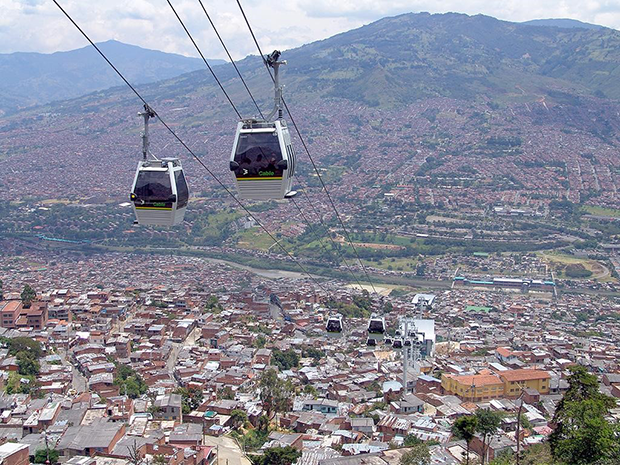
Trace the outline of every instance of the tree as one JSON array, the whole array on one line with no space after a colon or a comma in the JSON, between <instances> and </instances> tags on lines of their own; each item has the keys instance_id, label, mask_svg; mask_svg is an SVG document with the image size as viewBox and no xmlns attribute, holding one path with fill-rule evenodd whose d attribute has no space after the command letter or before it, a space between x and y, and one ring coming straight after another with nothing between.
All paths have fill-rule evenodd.
<instances>
[{"instance_id":1,"label":"tree","mask_svg":"<svg viewBox=\"0 0 620 465\"><path fill-rule=\"evenodd\" d=\"M268 449L265 451L264 455L256 457L252 459L254 465L292 465L302 454L300 451L290 446L284 447L276 447Z\"/></svg>"},{"instance_id":2,"label":"tree","mask_svg":"<svg viewBox=\"0 0 620 465\"><path fill-rule=\"evenodd\" d=\"M187 388L182 387L175 390L174 393L181 395L182 399L182 410L183 414L188 414L192 411L197 409L201 405L203 401L203 390L191 387Z\"/></svg>"},{"instance_id":3,"label":"tree","mask_svg":"<svg viewBox=\"0 0 620 465\"><path fill-rule=\"evenodd\" d=\"M615 407L616 403L614 399L599 392L599 384L596 376L588 373L585 367L581 366L570 367L571 373L568 378L569 388L558 404L553 419L555 428L549 439L552 454L555 460L576 465L602 463L619 453L620 441L616 434L617 426L613 425L606 419L611 408Z\"/></svg>"},{"instance_id":4,"label":"tree","mask_svg":"<svg viewBox=\"0 0 620 465\"><path fill-rule=\"evenodd\" d=\"M501 415L498 413L487 408L488 409L478 409L475 414L477 421L476 431L482 436L482 465L485 464L488 453L488 448L493 436L497 431L501 423Z\"/></svg>"},{"instance_id":5,"label":"tree","mask_svg":"<svg viewBox=\"0 0 620 465\"><path fill-rule=\"evenodd\" d=\"M39 374L40 370L40 365L37 359L27 352L23 351L17 354L17 360L18 370L19 374L28 376L30 375L35 376Z\"/></svg>"},{"instance_id":6,"label":"tree","mask_svg":"<svg viewBox=\"0 0 620 465\"><path fill-rule=\"evenodd\" d=\"M137 372L127 365L116 363L116 376L113 383L118 386L122 395L126 395L133 399L137 398L144 394L148 391L148 386Z\"/></svg>"},{"instance_id":7,"label":"tree","mask_svg":"<svg viewBox=\"0 0 620 465\"><path fill-rule=\"evenodd\" d=\"M470 461L469 456L471 442L476 432L478 424L478 420L476 416L472 415L468 415L457 418L452 427L452 434L458 438L466 442L466 464L469 465Z\"/></svg>"},{"instance_id":8,"label":"tree","mask_svg":"<svg viewBox=\"0 0 620 465\"><path fill-rule=\"evenodd\" d=\"M408 434L405 438L402 444L406 447L410 447L423 443L423 441L413 434Z\"/></svg>"},{"instance_id":9,"label":"tree","mask_svg":"<svg viewBox=\"0 0 620 465\"><path fill-rule=\"evenodd\" d=\"M218 398L226 400L234 400L235 396L234 392L230 386L226 386L224 387L218 391Z\"/></svg>"},{"instance_id":10,"label":"tree","mask_svg":"<svg viewBox=\"0 0 620 465\"><path fill-rule=\"evenodd\" d=\"M416 444L408 451L402 456L400 460L399 465L430 465L431 461L431 457L429 449L426 443L420 441L420 443Z\"/></svg>"},{"instance_id":11,"label":"tree","mask_svg":"<svg viewBox=\"0 0 620 465\"><path fill-rule=\"evenodd\" d=\"M513 465L515 457L514 453L510 450L506 451L503 451L494 458L490 463L490 465Z\"/></svg>"},{"instance_id":12,"label":"tree","mask_svg":"<svg viewBox=\"0 0 620 465\"><path fill-rule=\"evenodd\" d=\"M289 410L292 403L292 398L294 393L294 389L290 381L285 381L278 378L275 369L269 369L264 372L259 381L260 399L266 412L268 417L271 418L272 414Z\"/></svg>"},{"instance_id":13,"label":"tree","mask_svg":"<svg viewBox=\"0 0 620 465\"><path fill-rule=\"evenodd\" d=\"M272 353L272 358L275 365L281 370L288 370L299 365L299 356L293 349L289 349L285 351L282 351L278 349L274 349Z\"/></svg>"},{"instance_id":14,"label":"tree","mask_svg":"<svg viewBox=\"0 0 620 465\"><path fill-rule=\"evenodd\" d=\"M49 460L51 464L58 464L59 454L58 450L52 449L38 449L35 454L34 461L35 464L45 464L48 459L48 453L49 455Z\"/></svg>"},{"instance_id":15,"label":"tree","mask_svg":"<svg viewBox=\"0 0 620 465\"><path fill-rule=\"evenodd\" d=\"M30 307L32 302L35 298L36 297L36 293L32 287L28 284L26 284L23 289L21 295L21 299L23 304L25 308L29 308Z\"/></svg>"},{"instance_id":16,"label":"tree","mask_svg":"<svg viewBox=\"0 0 620 465\"><path fill-rule=\"evenodd\" d=\"M168 461L165 455L161 454L160 454L153 456L153 464L156 465L165 465L169 462Z\"/></svg>"},{"instance_id":17,"label":"tree","mask_svg":"<svg viewBox=\"0 0 620 465\"><path fill-rule=\"evenodd\" d=\"M238 409L233 409L230 416L231 417L231 421L234 429L238 429L244 425L248 420L248 417L246 412L242 410Z\"/></svg>"}]
</instances>

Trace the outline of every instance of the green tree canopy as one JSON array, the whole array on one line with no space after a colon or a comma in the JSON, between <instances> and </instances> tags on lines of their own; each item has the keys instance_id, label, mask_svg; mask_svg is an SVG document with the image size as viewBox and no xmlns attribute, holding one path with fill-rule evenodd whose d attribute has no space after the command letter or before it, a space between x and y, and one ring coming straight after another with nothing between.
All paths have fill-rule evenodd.
<instances>
[{"instance_id":1,"label":"green tree canopy","mask_svg":"<svg viewBox=\"0 0 620 465\"><path fill-rule=\"evenodd\" d=\"M468 415L457 418L452 427L452 434L459 439L466 441L466 464L469 465L470 461L469 455L471 442L475 435L478 425L478 418L473 415Z\"/></svg>"},{"instance_id":2,"label":"green tree canopy","mask_svg":"<svg viewBox=\"0 0 620 465\"><path fill-rule=\"evenodd\" d=\"M182 399L182 410L183 414L187 414L196 409L202 404L204 395L202 390L197 388L190 387L190 388L181 387L173 391L177 394L181 395Z\"/></svg>"},{"instance_id":3,"label":"green tree canopy","mask_svg":"<svg viewBox=\"0 0 620 465\"><path fill-rule=\"evenodd\" d=\"M482 460L482 464L485 465L489 445L492 438L499 428L501 423L501 415L497 412L491 410L487 408L488 409L480 409L476 410L475 416L477 420L476 432L478 432L482 437L482 445L483 451Z\"/></svg>"},{"instance_id":4,"label":"green tree canopy","mask_svg":"<svg viewBox=\"0 0 620 465\"><path fill-rule=\"evenodd\" d=\"M34 461L35 464L45 464L48 459L48 453L51 465L58 464L59 454L58 450L52 449L38 449L35 454Z\"/></svg>"},{"instance_id":5,"label":"green tree canopy","mask_svg":"<svg viewBox=\"0 0 620 465\"><path fill-rule=\"evenodd\" d=\"M276 447L268 449L265 451L264 455L253 458L252 459L254 465L291 465L302 455L300 451L290 446L284 447Z\"/></svg>"},{"instance_id":6,"label":"green tree canopy","mask_svg":"<svg viewBox=\"0 0 620 465\"><path fill-rule=\"evenodd\" d=\"M431 461L431 457L429 449L426 443L420 440L420 442L412 446L410 450L405 453L401 458L398 465L430 465Z\"/></svg>"},{"instance_id":7,"label":"green tree canopy","mask_svg":"<svg viewBox=\"0 0 620 465\"><path fill-rule=\"evenodd\" d=\"M233 428L238 429L244 425L248 420L248 417L246 412L242 410L238 409L234 409L231 413L231 419L233 426Z\"/></svg>"},{"instance_id":8,"label":"green tree canopy","mask_svg":"<svg viewBox=\"0 0 620 465\"><path fill-rule=\"evenodd\" d=\"M423 443L423 441L413 434L408 434L405 438L403 444L406 447L411 447L415 445Z\"/></svg>"},{"instance_id":9,"label":"green tree canopy","mask_svg":"<svg viewBox=\"0 0 620 465\"><path fill-rule=\"evenodd\" d=\"M30 307L32 302L36 297L36 293L34 289L28 284L26 284L23 289L21 295L21 299L23 304L26 308Z\"/></svg>"},{"instance_id":10,"label":"green tree canopy","mask_svg":"<svg viewBox=\"0 0 620 465\"><path fill-rule=\"evenodd\" d=\"M273 413L288 411L292 404L294 389L290 381L285 381L278 378L277 373L274 369L269 369L264 372L259 381L260 399L266 412L270 419Z\"/></svg>"},{"instance_id":11,"label":"green tree canopy","mask_svg":"<svg viewBox=\"0 0 620 465\"><path fill-rule=\"evenodd\" d=\"M288 370L295 367L298 367L300 358L296 351L292 349L288 349L284 351L275 348L272 353L272 360L275 365L281 370Z\"/></svg>"},{"instance_id":12,"label":"green tree canopy","mask_svg":"<svg viewBox=\"0 0 620 465\"><path fill-rule=\"evenodd\" d=\"M599 392L599 384L595 375L589 374L584 366L570 367L571 374L568 378L569 388L557 406L553 420L556 426L549 438L552 454L555 460L573 465L582 465L598 463L604 463L619 453L620 441L617 434L618 430L618 424L612 424L606 419L611 408L616 407L616 400Z\"/></svg>"},{"instance_id":13,"label":"green tree canopy","mask_svg":"<svg viewBox=\"0 0 620 465\"><path fill-rule=\"evenodd\" d=\"M148 391L148 386L144 381L141 375L136 372L135 370L128 366L123 364L117 363L116 366L116 376L113 383L119 387L121 395L126 395L133 399L137 398L144 394Z\"/></svg>"}]
</instances>

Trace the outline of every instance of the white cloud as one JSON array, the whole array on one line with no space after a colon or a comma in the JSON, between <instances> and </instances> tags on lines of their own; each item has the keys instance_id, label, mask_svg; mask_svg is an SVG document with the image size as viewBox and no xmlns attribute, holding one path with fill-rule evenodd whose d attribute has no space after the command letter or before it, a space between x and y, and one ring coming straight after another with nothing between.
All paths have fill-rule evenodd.
<instances>
[{"instance_id":1,"label":"white cloud","mask_svg":"<svg viewBox=\"0 0 620 465\"><path fill-rule=\"evenodd\" d=\"M620 29L620 3L616 0L503 0L492 2L484 0L348 0L246 0L242 3L265 53L274 48L291 48L366 24L382 17L409 12L427 11L432 13L459 12L470 14L480 13L507 20L522 21L530 19L567 17ZM114 39L144 47L193 56L198 56L165 0L107 0L103 1L81 0L59 0L61 4L96 42ZM19 51L53 52L59 50L68 50L88 45L85 41L50 0L0 0L0 53ZM234 0L202 0L235 59L257 52ZM171 0L207 57L226 58L197 0Z\"/></svg>"}]
</instances>

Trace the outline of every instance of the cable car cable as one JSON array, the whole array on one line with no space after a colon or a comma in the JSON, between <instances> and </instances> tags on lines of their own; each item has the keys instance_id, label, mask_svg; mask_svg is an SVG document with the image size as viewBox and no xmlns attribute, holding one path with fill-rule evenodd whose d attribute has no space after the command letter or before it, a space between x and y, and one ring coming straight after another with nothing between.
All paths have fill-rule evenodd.
<instances>
[{"instance_id":1,"label":"cable car cable","mask_svg":"<svg viewBox=\"0 0 620 465\"><path fill-rule=\"evenodd\" d=\"M99 48L62 7L57 0L52 0L61 11L87 40L118 75L136 95L159 119L159 120L171 134L192 156L208 173L246 213L247 215L255 221L293 262L321 289L325 292L327 291L306 269L291 253L287 251L273 235L266 228L251 211L246 208L222 182L204 163L176 133L147 102L135 88L112 63Z\"/></svg>"},{"instance_id":2,"label":"cable car cable","mask_svg":"<svg viewBox=\"0 0 620 465\"><path fill-rule=\"evenodd\" d=\"M222 46L227 54L237 73L244 85L246 90L263 119L264 117L258 105L241 73L231 55L225 43L205 7L202 0L198 0L206 16L210 23ZM354 274L350 265L335 244L331 235L327 234L332 244L334 250L347 267L350 272L361 289L362 286L358 278ZM306 198L323 226L327 228L323 221L314 204L306 193ZM190 33L187 30L178 15L176 15L178 20L181 22L187 34L191 37ZM305 217L305 221L309 227L311 223ZM197 49L199 48L193 38L192 41ZM300 208L297 203L295 205L298 209ZM326 247L322 248L327 252ZM300 209L300 213L305 216ZM322 246L323 242L319 242Z\"/></svg>"},{"instance_id":3,"label":"cable car cable","mask_svg":"<svg viewBox=\"0 0 620 465\"><path fill-rule=\"evenodd\" d=\"M244 79L229 52L217 28L211 19L204 5L201 0L198 0L214 31L219 39L221 44L231 60L250 97L263 118L264 117ZM344 262L354 279L362 290L362 285L359 280L352 271L352 268L340 251L336 246L332 237L328 235L329 238L332 243L334 250L338 255L340 259ZM199 47L189 31L169 0L167 0L168 3L175 14L175 15L200 55L203 56L203 55ZM325 226L324 222L318 213L314 205L306 194L306 197L317 215L322 225ZM300 208L296 202L295 205L300 211L305 220L305 221L309 228L311 224L300 209ZM328 253L327 250L320 240L321 247Z\"/></svg>"},{"instance_id":4,"label":"cable car cable","mask_svg":"<svg viewBox=\"0 0 620 465\"><path fill-rule=\"evenodd\" d=\"M309 228L312 224L298 204L295 198L291 198L292 201ZM360 282L353 272L351 268L348 263L344 260L350 274L360 287L361 290L362 286ZM325 234L319 238L319 244L322 248L326 254L330 254L323 241ZM328 234L327 234L330 238L333 244L333 238ZM337 250L334 246L334 251L338 251Z\"/></svg>"},{"instance_id":5,"label":"cable car cable","mask_svg":"<svg viewBox=\"0 0 620 465\"><path fill-rule=\"evenodd\" d=\"M213 22L204 5L202 0L198 0L205 14L218 38L220 42L231 62L249 95L260 115L263 119L265 118L241 73L231 55L216 27Z\"/></svg>"},{"instance_id":6,"label":"cable car cable","mask_svg":"<svg viewBox=\"0 0 620 465\"><path fill-rule=\"evenodd\" d=\"M368 273L353 243L331 196L314 161L297 125L284 97L282 95L282 102L298 135L322 186L325 191L330 203L336 214L338 220L342 227L347 240L354 252L359 263L375 294L378 294L373 282ZM272 80L275 81L268 64L243 8L239 0L236 0L248 28L265 66Z\"/></svg>"},{"instance_id":7,"label":"cable car cable","mask_svg":"<svg viewBox=\"0 0 620 465\"><path fill-rule=\"evenodd\" d=\"M211 67L198 46L170 1L171 0L167 0L167 2L171 8L177 18L198 52L219 86L233 108L239 118L242 119L241 115L234 104L218 78Z\"/></svg>"},{"instance_id":8,"label":"cable car cable","mask_svg":"<svg viewBox=\"0 0 620 465\"><path fill-rule=\"evenodd\" d=\"M323 219L317 210L313 202L311 202L310 198L306 193L305 197L308 202L314 211L321 225L326 229L326 233L321 237L321 241L326 235L328 237L332 245L333 251L337 254L339 259L343 261L349 272L360 287L360 289L363 289L362 285L356 275L352 272L352 266L348 262L337 246L329 231L328 227L323 220Z\"/></svg>"}]
</instances>

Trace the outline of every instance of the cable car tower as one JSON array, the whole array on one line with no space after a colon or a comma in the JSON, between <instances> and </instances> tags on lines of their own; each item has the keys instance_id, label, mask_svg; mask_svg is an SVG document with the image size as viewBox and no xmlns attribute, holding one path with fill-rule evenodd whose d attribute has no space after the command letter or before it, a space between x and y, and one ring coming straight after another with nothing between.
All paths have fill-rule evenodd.
<instances>
[{"instance_id":1,"label":"cable car tower","mask_svg":"<svg viewBox=\"0 0 620 465\"><path fill-rule=\"evenodd\" d=\"M292 144L288 127L283 117L282 104L282 89L279 78L279 67L286 64L286 61L280 61L280 52L276 50L265 58L267 65L274 70L274 107L271 113L264 119L252 119L242 120L238 124L229 166L234 175L237 191L241 199L262 200L290 198L296 195L296 191L292 191L292 182L295 171L296 157Z\"/></svg>"},{"instance_id":2,"label":"cable car tower","mask_svg":"<svg viewBox=\"0 0 620 465\"><path fill-rule=\"evenodd\" d=\"M176 158L165 158L159 159L152 154L149 149L149 120L158 116L146 103L143 111L138 114L144 118L144 130L142 136L142 159L138 164L130 196L134 209L137 224L146 225L156 225L171 226L178 225L183 221L189 197L189 191L180 160ZM148 157L150 153L152 160Z\"/></svg>"}]
</instances>

